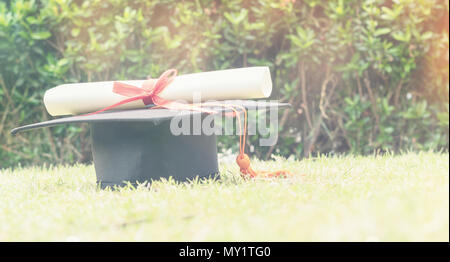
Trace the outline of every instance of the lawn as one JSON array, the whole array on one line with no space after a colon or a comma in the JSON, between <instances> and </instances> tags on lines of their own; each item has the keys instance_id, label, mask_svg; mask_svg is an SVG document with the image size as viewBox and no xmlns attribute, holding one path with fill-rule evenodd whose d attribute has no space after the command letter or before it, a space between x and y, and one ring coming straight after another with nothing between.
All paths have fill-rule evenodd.
<instances>
[{"instance_id":1,"label":"lawn","mask_svg":"<svg viewBox=\"0 0 450 262\"><path fill-rule=\"evenodd\" d=\"M297 174L293 179L261 179L245 181L240 178L236 165L225 158L221 163L221 178L214 180L197 180L187 183L180 183L170 180L155 181L150 185L142 185L135 189L125 188L115 191L97 189L95 182L95 173L92 165L20 168L0 170L0 241L449 241L449 154L423 152L394 155L359 157L321 157L300 161L281 159L265 162L252 161L256 170L287 168Z\"/></svg>"}]
</instances>

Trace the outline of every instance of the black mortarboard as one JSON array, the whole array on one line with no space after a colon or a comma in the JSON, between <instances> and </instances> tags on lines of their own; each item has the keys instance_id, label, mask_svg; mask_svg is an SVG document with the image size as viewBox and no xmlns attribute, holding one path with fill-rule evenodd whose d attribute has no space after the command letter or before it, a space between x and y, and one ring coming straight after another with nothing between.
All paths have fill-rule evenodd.
<instances>
[{"instance_id":1,"label":"black mortarboard","mask_svg":"<svg viewBox=\"0 0 450 262\"><path fill-rule=\"evenodd\" d=\"M181 111L165 109L138 109L134 110L127 110L109 111L98 114L66 117L24 126L13 129L11 134L30 129L65 124L84 122L89 123L92 142L92 149L98 184L103 188L110 186L122 186L129 182L133 184L155 179L172 177L177 180L193 179L195 176L204 177L218 173L218 167L216 135L173 135L170 131L170 120L175 117L185 117L190 119L195 115L201 115L205 117L205 113L190 111ZM261 109L273 107L285 107L289 105L284 103L244 101L225 101L226 103L243 106L249 110ZM227 110L214 107L215 111L222 112Z\"/></svg>"}]
</instances>

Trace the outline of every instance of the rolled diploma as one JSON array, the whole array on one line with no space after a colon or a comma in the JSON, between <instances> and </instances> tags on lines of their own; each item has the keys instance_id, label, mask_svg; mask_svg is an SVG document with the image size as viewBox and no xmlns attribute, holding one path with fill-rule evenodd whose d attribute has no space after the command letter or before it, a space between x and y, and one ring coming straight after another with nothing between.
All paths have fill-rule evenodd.
<instances>
[{"instance_id":1,"label":"rolled diploma","mask_svg":"<svg viewBox=\"0 0 450 262\"><path fill-rule=\"evenodd\" d=\"M272 88L272 84L269 67L250 67L245 68L232 69L198 73L181 75L176 77L170 85L160 93L160 97L170 100L183 100L190 103L200 95L202 101L236 99L266 98L271 95ZM98 82L67 84L57 86L46 91L44 98L44 104L49 114L53 116L66 115L73 115L92 112L96 111L119 102L127 98L127 97L112 92L114 81L107 81L103 82ZM129 109L144 108L145 105L142 100L137 100L117 107L114 109ZM126 80L121 82L140 87L145 80Z\"/></svg>"}]
</instances>

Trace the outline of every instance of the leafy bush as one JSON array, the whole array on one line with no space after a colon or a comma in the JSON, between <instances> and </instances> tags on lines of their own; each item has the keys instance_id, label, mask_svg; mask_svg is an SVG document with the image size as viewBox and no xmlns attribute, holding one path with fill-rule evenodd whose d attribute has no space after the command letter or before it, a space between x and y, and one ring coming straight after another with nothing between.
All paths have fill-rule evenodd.
<instances>
[{"instance_id":1,"label":"leafy bush","mask_svg":"<svg viewBox=\"0 0 450 262\"><path fill-rule=\"evenodd\" d=\"M1 115L0 130L2 134L0 157L2 166L9 166L17 163L90 161L87 126L63 126L40 132L23 133L13 139L8 132L14 126L47 119L41 96L45 90L59 83L119 79L144 78L148 75L157 76L167 68L177 68L182 73L248 66L265 65L271 68L274 87L272 98L291 103L293 108L280 113L279 140L275 147L257 147L257 136L249 138L256 156L267 159L273 153L306 157L312 154L346 152L367 154L376 151L448 149L449 133L448 1L374 0L355 1L277 0L241 1L237 0L157 1L136 0L88 1L54 0L41 1L17 0L0 4L0 77ZM223 149L236 146L236 137L220 137L220 145Z\"/></svg>"}]
</instances>

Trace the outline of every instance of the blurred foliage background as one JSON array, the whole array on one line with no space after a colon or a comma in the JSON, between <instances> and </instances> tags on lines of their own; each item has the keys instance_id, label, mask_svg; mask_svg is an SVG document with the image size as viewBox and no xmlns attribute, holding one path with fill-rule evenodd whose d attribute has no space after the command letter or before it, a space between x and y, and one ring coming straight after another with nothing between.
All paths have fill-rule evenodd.
<instances>
[{"instance_id":1,"label":"blurred foliage background","mask_svg":"<svg viewBox=\"0 0 450 262\"><path fill-rule=\"evenodd\" d=\"M248 1L236 0L158 1L136 0L41 0L0 0L0 167L48 162L53 163L91 162L88 125L61 126L32 132L25 132L13 137L8 133L13 127L49 119L42 101L45 90L61 83L142 78L148 75L156 77L168 68L176 68L182 73L250 66L270 66L274 87L271 98L293 104L291 109L280 112L278 144L272 147L257 147L257 136L252 136L249 142L254 156L264 159L276 154L301 158L321 153L340 153L367 154L386 151L399 152L406 150L449 150L449 1L427 0L326 0L262 0ZM221 136L219 143L220 149L237 149L237 138L233 136Z\"/></svg>"}]
</instances>

